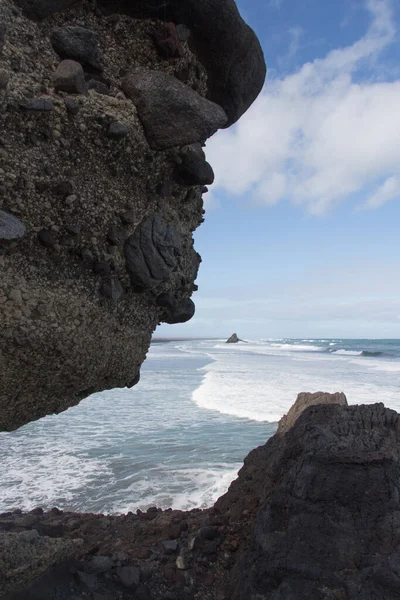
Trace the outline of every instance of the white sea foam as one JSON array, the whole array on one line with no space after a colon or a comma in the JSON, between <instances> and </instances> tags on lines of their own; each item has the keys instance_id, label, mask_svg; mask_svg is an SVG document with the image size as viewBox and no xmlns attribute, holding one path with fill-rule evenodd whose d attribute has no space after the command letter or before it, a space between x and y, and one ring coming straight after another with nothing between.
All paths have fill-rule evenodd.
<instances>
[{"instance_id":1,"label":"white sea foam","mask_svg":"<svg viewBox=\"0 0 400 600\"><path fill-rule=\"evenodd\" d=\"M338 349L340 350L333 351L333 354L339 355L356 356L361 356L363 352L359 351L350 351L342 349Z\"/></svg>"}]
</instances>

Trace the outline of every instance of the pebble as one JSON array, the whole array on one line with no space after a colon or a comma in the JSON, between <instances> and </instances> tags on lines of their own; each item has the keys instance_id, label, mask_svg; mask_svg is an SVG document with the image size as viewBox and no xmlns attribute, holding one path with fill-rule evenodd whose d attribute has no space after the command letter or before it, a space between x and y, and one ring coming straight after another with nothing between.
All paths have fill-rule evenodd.
<instances>
[{"instance_id":1,"label":"pebble","mask_svg":"<svg viewBox=\"0 0 400 600\"><path fill-rule=\"evenodd\" d=\"M38 112L49 112L53 111L53 103L50 99L46 98L35 98L31 99L22 100L19 105L21 109L29 111Z\"/></svg>"},{"instance_id":2,"label":"pebble","mask_svg":"<svg viewBox=\"0 0 400 600\"><path fill-rule=\"evenodd\" d=\"M9 299L13 301L15 304L20 305L22 304L22 294L20 289L16 288L15 287L9 294Z\"/></svg>"},{"instance_id":3,"label":"pebble","mask_svg":"<svg viewBox=\"0 0 400 600\"><path fill-rule=\"evenodd\" d=\"M128 135L129 133L129 127L126 125L117 121L115 121L110 124L108 128L107 135L110 139L118 140L122 139Z\"/></svg>"}]
</instances>

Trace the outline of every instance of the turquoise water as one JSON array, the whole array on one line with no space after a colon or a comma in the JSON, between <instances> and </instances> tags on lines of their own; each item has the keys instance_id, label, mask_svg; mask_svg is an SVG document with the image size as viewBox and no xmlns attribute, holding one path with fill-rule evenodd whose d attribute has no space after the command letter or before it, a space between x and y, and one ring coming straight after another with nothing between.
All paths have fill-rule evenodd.
<instances>
[{"instance_id":1,"label":"turquoise water","mask_svg":"<svg viewBox=\"0 0 400 600\"><path fill-rule=\"evenodd\" d=\"M154 505L186 509L209 506L227 489L246 455L252 448L265 442L275 432L277 420L288 410L300 391L345 391L350 403L369 403L380 401L400 411L400 340L311 340L254 340L246 344L226 345L223 340L196 340L154 344L143 367L140 385L130 390L115 390L94 395L61 415L47 417L11 433L0 433L0 511L18 507L28 509L38 506L93 512L116 513Z\"/></svg>"}]
</instances>

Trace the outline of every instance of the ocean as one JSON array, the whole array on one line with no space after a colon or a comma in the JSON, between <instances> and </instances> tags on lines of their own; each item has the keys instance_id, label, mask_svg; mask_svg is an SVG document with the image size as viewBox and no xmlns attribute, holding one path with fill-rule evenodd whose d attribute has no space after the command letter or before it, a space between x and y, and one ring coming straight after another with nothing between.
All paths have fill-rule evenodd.
<instances>
[{"instance_id":1,"label":"ocean","mask_svg":"<svg viewBox=\"0 0 400 600\"><path fill-rule=\"evenodd\" d=\"M45 417L10 433L0 433L0 512L16 508L27 510L37 507L115 514L154 506L184 509L208 507L227 490L248 452L274 434L279 419L290 408L299 392L344 391L350 404L382 402L388 407L400 411L400 340L265 339L227 345L224 340L194 340L153 343L143 367L140 384L132 389L118 389L93 395L62 414Z\"/></svg>"}]
</instances>

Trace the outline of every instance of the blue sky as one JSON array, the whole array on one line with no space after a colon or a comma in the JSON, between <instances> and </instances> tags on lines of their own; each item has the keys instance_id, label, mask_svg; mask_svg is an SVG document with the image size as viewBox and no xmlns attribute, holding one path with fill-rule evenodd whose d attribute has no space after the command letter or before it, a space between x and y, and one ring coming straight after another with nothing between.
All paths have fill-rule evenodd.
<instances>
[{"instance_id":1,"label":"blue sky","mask_svg":"<svg viewBox=\"0 0 400 600\"><path fill-rule=\"evenodd\" d=\"M199 290L194 296L196 315L188 324L159 327L157 336L229 336L234 330L242 337L400 337L400 245L398 232L400 219L400 3L395 0L336 0L332 2L317 0L240 0L238 4L243 16L259 36L268 64L267 82L261 96L236 126L215 135L207 146L207 155L216 172L216 182L206 197L206 221L195 233L196 248L204 258L198 279Z\"/></svg>"}]
</instances>

